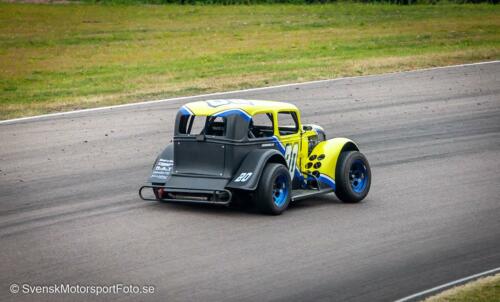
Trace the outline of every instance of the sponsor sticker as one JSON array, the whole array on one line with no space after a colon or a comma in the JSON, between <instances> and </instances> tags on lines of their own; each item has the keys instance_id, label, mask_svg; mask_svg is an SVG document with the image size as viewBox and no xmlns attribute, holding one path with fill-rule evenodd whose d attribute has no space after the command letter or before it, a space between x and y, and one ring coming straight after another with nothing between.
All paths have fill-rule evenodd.
<instances>
[{"instance_id":1,"label":"sponsor sticker","mask_svg":"<svg viewBox=\"0 0 500 302\"><path fill-rule=\"evenodd\" d=\"M159 159L159 160L153 170L152 177L155 178L159 179L166 180L168 176L170 176L172 173L174 162L173 160Z\"/></svg>"}]
</instances>

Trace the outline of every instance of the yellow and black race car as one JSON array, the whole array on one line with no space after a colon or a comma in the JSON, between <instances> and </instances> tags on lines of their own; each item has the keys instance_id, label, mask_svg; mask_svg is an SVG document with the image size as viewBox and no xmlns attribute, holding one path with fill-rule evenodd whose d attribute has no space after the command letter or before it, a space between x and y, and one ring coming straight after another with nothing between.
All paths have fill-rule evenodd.
<instances>
[{"instance_id":1,"label":"yellow and black race car","mask_svg":"<svg viewBox=\"0 0 500 302\"><path fill-rule=\"evenodd\" d=\"M234 198L251 197L262 213L277 215L282 213L288 206L290 202L322 194L333 192L344 202L360 202L369 192L371 181L371 173L369 163L353 141L345 138L335 138L327 140L322 127L314 125L301 125L299 109L292 104L281 102L227 99L202 101L185 104L177 113L173 140L156 159L148 185L140 187L139 194L142 199L176 202L206 203L228 205ZM151 197L145 196L144 191L152 188Z\"/></svg>"}]
</instances>

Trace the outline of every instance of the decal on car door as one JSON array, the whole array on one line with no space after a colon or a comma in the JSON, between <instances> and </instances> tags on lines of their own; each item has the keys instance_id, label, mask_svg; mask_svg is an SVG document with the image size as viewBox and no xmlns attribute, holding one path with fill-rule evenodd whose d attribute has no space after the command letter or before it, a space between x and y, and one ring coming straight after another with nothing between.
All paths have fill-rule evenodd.
<instances>
[{"instance_id":1,"label":"decal on car door","mask_svg":"<svg viewBox=\"0 0 500 302\"><path fill-rule=\"evenodd\" d=\"M296 166L297 158L298 156L299 146L296 142L296 144L287 144L285 148L285 159L287 163L292 180L293 179L295 173L294 173Z\"/></svg>"}]
</instances>

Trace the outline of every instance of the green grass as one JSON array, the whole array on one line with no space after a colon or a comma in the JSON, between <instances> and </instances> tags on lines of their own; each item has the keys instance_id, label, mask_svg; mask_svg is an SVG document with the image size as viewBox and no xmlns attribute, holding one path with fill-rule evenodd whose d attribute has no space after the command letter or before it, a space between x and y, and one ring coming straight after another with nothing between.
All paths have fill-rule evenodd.
<instances>
[{"instance_id":1,"label":"green grass","mask_svg":"<svg viewBox=\"0 0 500 302\"><path fill-rule=\"evenodd\" d=\"M467 284L450 289L430 298L426 299L425 302L496 302L500 301L500 274L496 274L498 275L483 278Z\"/></svg>"},{"instance_id":2,"label":"green grass","mask_svg":"<svg viewBox=\"0 0 500 302\"><path fill-rule=\"evenodd\" d=\"M0 119L177 96L300 81L377 73L434 66L500 59L500 7L486 4L472 5L428 5L400 6L381 4L275 5L246 6L108 5L78 4L57 5L0 3Z\"/></svg>"}]
</instances>

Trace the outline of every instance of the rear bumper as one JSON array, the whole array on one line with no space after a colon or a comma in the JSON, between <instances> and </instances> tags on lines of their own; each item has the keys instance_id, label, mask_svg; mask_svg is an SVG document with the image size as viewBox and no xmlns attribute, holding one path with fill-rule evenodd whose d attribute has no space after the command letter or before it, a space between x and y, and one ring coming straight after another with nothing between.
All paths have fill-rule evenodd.
<instances>
[{"instance_id":1,"label":"rear bumper","mask_svg":"<svg viewBox=\"0 0 500 302\"><path fill-rule=\"evenodd\" d=\"M141 199L148 201L180 202L183 203L212 204L223 205L227 205L231 202L232 194L230 191L225 189L215 190L184 188L174 188L169 186L155 185L144 185L139 190L139 195ZM148 197L144 195L144 190L151 189L154 197Z\"/></svg>"}]
</instances>

